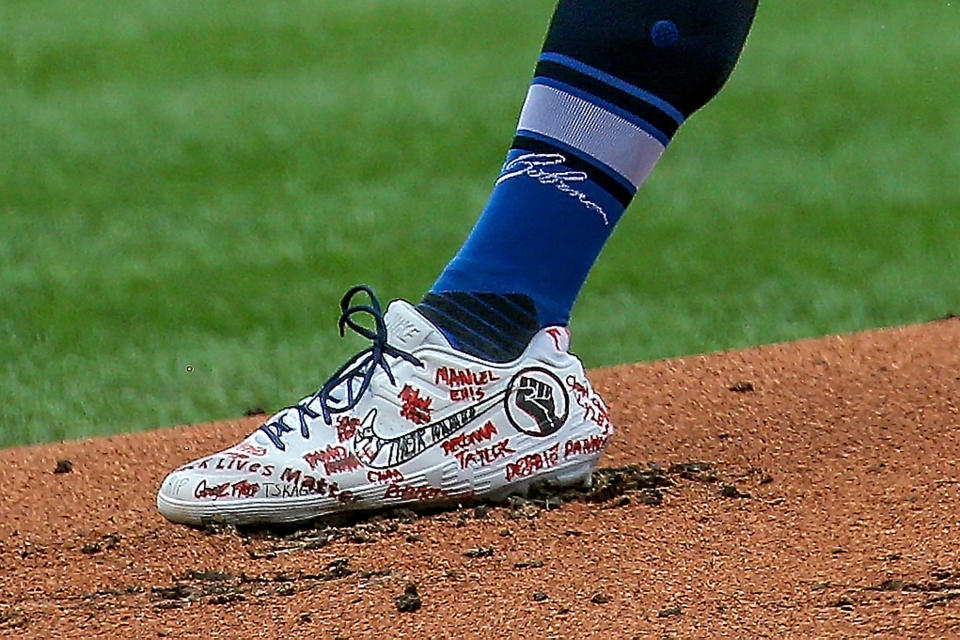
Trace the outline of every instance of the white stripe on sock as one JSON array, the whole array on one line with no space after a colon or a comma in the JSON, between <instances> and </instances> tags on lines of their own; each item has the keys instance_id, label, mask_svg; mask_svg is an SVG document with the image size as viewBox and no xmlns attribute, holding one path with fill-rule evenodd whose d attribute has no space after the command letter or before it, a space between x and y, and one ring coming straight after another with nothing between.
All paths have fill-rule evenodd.
<instances>
[{"instance_id":1,"label":"white stripe on sock","mask_svg":"<svg viewBox=\"0 0 960 640\"><path fill-rule=\"evenodd\" d=\"M518 131L531 131L560 141L598 160L613 169L637 188L645 182L665 149L661 142L643 130L619 116L578 97L552 87L535 84L530 87L519 120Z\"/></svg>"}]
</instances>

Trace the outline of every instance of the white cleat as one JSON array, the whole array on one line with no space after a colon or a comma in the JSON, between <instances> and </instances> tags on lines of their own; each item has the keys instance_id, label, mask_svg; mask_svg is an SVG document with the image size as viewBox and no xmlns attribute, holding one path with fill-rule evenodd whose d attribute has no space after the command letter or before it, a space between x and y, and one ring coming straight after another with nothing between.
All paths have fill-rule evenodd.
<instances>
[{"instance_id":1,"label":"white cleat","mask_svg":"<svg viewBox=\"0 0 960 640\"><path fill-rule=\"evenodd\" d=\"M342 299L341 334L347 325L374 342L334 374L317 393L276 414L239 444L176 469L165 478L157 496L158 510L171 521L188 524L215 522L242 524L299 522L346 511L471 502L526 492L532 484L576 485L589 483L592 471L614 433L605 404L588 382L581 361L569 352L569 333L563 326L540 329L516 361L495 364L454 350L435 326L406 301L393 300L384 316L370 289L356 286ZM374 317L375 331L357 324L355 317L362 312ZM350 307L351 298L361 291L370 295L370 305Z\"/></svg>"}]
</instances>

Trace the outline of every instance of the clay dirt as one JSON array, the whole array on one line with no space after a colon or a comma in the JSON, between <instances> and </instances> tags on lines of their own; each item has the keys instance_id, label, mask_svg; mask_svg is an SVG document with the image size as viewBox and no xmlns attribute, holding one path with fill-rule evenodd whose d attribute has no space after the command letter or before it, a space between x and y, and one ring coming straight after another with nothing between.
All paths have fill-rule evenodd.
<instances>
[{"instance_id":1,"label":"clay dirt","mask_svg":"<svg viewBox=\"0 0 960 640\"><path fill-rule=\"evenodd\" d=\"M923 325L594 371L590 376L610 407L617 434L589 491L543 492L497 505L416 513L402 510L371 518L291 530L239 530L229 527L188 528L166 522L154 508L157 486L167 470L232 443L256 427L262 417L91 440L0 451L0 638L756 638L960 638L960 319L950 318Z\"/></svg>"}]
</instances>

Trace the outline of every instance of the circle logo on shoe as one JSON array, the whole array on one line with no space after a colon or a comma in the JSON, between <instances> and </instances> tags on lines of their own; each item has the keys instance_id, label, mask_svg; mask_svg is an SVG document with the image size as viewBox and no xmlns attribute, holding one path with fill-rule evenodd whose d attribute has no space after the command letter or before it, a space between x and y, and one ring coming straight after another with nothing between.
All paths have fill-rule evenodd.
<instances>
[{"instance_id":1,"label":"circle logo on shoe","mask_svg":"<svg viewBox=\"0 0 960 640\"><path fill-rule=\"evenodd\" d=\"M560 379L548 370L540 367L531 367L519 371L510 381L505 399L505 408L508 419L518 431L534 437L546 437L558 431L566 421L569 413L569 397Z\"/></svg>"}]
</instances>

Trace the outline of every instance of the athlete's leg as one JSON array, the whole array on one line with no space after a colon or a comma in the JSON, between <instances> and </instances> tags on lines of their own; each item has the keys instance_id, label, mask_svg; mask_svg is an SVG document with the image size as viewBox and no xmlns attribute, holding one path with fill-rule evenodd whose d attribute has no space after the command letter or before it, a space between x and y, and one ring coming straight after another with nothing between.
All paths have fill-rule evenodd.
<instances>
[{"instance_id":1,"label":"athlete's leg","mask_svg":"<svg viewBox=\"0 0 960 640\"><path fill-rule=\"evenodd\" d=\"M572 305L603 246L637 189L644 183L681 123L716 95L732 71L742 49L756 9L757 0L559 0L520 118L515 138L487 206L467 240L417 308L440 328L456 348L489 360L506 361L517 356L540 327L567 324Z\"/></svg>"},{"instance_id":2,"label":"athlete's leg","mask_svg":"<svg viewBox=\"0 0 960 640\"><path fill-rule=\"evenodd\" d=\"M369 347L343 366L314 394L272 416L242 443L181 467L167 476L158 494L158 509L171 520L193 524L213 520L240 523L299 521L345 510L505 496L545 482L567 485L585 482L614 433L605 405L592 388L562 326L589 269L636 189L643 183L680 123L715 94L733 67L752 19L756 0L561 0L521 116L517 135L486 210L465 245L418 308L398 299L384 313L370 289L355 287L342 299L341 331L349 327L372 342ZM375 329L356 321L366 315Z\"/></svg>"}]
</instances>

